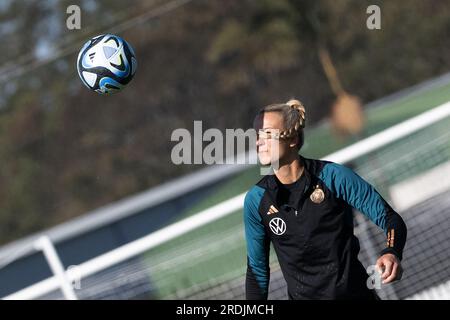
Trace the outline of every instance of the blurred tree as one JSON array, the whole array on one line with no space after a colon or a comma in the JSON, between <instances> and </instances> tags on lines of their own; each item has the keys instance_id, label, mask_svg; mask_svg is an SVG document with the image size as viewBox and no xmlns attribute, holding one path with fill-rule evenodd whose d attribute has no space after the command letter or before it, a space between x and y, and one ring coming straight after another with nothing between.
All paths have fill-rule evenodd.
<instances>
[{"instance_id":1,"label":"blurred tree","mask_svg":"<svg viewBox=\"0 0 450 320\"><path fill-rule=\"evenodd\" d=\"M239 22L233 20L227 21L212 44L208 53L208 60L222 66L221 81L222 89L230 91L243 86L248 86L258 75L251 77L252 71L268 78L280 72L298 67L303 59L311 59L304 52L316 52L331 89L336 97L332 107L332 119L338 133L345 135L349 134L356 135L362 130L363 124L362 106L358 98L347 93L344 89L330 55L327 44L335 42L334 30L329 29L329 21L335 7L329 1L299 0L266 1L259 1L250 19Z\"/></svg>"}]
</instances>

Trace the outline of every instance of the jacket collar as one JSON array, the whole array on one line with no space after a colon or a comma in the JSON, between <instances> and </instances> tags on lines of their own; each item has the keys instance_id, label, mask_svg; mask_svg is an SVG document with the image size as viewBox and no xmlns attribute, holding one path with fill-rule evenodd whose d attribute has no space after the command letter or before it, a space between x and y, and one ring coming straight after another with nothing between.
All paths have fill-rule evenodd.
<instances>
[{"instance_id":1,"label":"jacket collar","mask_svg":"<svg viewBox=\"0 0 450 320\"><path fill-rule=\"evenodd\" d=\"M305 176L306 181L304 193L305 193L311 188L311 184L313 181L311 173L309 171L309 166L306 159L301 156L300 155L300 160L302 163L304 167L303 175ZM277 183L275 174L274 174L269 175L269 176L267 184L268 188L276 192L278 189L278 185Z\"/></svg>"}]
</instances>

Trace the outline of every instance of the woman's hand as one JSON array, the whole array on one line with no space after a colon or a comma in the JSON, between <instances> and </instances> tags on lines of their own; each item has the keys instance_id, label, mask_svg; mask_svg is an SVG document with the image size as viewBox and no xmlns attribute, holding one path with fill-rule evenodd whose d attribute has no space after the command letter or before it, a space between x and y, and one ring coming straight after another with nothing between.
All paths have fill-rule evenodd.
<instances>
[{"instance_id":1,"label":"woman's hand","mask_svg":"<svg viewBox=\"0 0 450 320\"><path fill-rule=\"evenodd\" d=\"M394 254L388 253L381 256L377 261L376 265L379 270L381 274L382 283L387 284L392 282L396 280L400 280L402 276L403 270L400 261Z\"/></svg>"}]
</instances>

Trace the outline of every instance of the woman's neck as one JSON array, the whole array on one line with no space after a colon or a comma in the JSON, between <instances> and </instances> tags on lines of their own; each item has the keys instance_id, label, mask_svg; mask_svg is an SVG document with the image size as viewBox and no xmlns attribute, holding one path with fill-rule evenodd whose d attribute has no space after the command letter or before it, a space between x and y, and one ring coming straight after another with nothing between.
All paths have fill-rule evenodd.
<instances>
[{"instance_id":1,"label":"woman's neck","mask_svg":"<svg viewBox=\"0 0 450 320\"><path fill-rule=\"evenodd\" d=\"M290 160L286 161L282 164L280 162L280 166L278 170L275 170L275 174L279 181L283 184L291 184L297 181L303 173L304 167L299 155Z\"/></svg>"}]
</instances>

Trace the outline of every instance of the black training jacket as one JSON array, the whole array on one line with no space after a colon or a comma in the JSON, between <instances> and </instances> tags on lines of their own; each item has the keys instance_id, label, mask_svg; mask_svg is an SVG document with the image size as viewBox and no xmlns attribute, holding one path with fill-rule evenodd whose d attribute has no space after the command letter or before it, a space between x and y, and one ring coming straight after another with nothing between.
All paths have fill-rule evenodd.
<instances>
[{"instance_id":1,"label":"black training jacket","mask_svg":"<svg viewBox=\"0 0 450 320\"><path fill-rule=\"evenodd\" d=\"M357 257L360 249L358 240L353 233L353 222L352 207L364 214L387 234L387 247L381 253L393 253L401 260L407 232L406 227L402 219L389 205L372 186L347 167L326 161L301 158L305 168L301 179L305 179L304 191L298 195L297 205L293 208L277 202L278 184L274 175L267 175L256 184L246 195L244 205L244 220L247 251L246 299L267 299L270 274L269 265L269 248L272 241L284 277L287 283L289 299L350 299L369 298L373 296L366 283L368 275Z\"/></svg>"}]
</instances>

